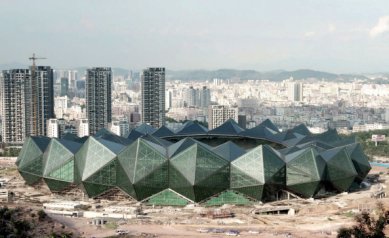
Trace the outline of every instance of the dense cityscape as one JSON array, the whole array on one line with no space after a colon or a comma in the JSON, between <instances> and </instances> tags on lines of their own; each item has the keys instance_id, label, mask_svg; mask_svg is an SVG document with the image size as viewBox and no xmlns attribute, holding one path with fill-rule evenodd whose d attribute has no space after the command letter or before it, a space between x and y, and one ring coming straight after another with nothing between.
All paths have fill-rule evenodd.
<instances>
[{"instance_id":1,"label":"dense cityscape","mask_svg":"<svg viewBox=\"0 0 389 238\"><path fill-rule=\"evenodd\" d=\"M356 78L351 81L338 81L310 77L296 80L292 77L277 81L249 79L244 81L238 77L228 78L205 78L201 80L178 80L169 75L165 76L165 69L152 68L140 72L120 70L122 74L114 73L111 68L92 68L80 73L76 70L55 70L47 66L33 66L29 69L16 69L4 70L1 77L2 101L2 142L11 145L21 145L28 135L44 135L50 137L61 137L67 133L72 133L81 137L94 134L100 129L105 128L120 136L126 136L131 129L143 123L147 123L157 128L165 124L169 129L176 130L187 120L197 120L212 129L220 125L229 118L234 119L243 128L252 128L268 118L283 131L303 123L314 133L319 133L334 127L342 134L389 128L389 84L375 82L373 77ZM43 84L36 87L42 88L41 94L35 95L27 91L32 72L43 78ZM43 114L35 115L38 111L28 103L41 102ZM141 96L156 90L159 91L158 96ZM160 80L154 85L149 85L148 80L155 81ZM159 115L147 115L148 111L155 112ZM31 122L31 116L35 118L36 122ZM221 119L217 114L224 115ZM145 91L141 94L142 86ZM14 103L7 104L10 100ZM145 83L141 84L143 78Z\"/></svg>"},{"instance_id":2,"label":"dense cityscape","mask_svg":"<svg viewBox=\"0 0 389 238\"><path fill-rule=\"evenodd\" d=\"M367 3L360 1L284 1L178 0L82 1L16 0L0 2L0 23L3 38L0 53L0 237L47 238L125 238L224 237L229 236L282 238L374 238L389 237L389 73L388 69L389 3L384 0Z\"/></svg>"}]
</instances>

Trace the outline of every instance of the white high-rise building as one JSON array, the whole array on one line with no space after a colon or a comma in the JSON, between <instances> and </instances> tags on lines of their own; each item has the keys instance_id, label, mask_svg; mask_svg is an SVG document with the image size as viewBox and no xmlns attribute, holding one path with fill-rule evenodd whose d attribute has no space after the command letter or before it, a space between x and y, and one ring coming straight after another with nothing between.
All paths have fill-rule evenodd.
<instances>
[{"instance_id":1,"label":"white high-rise building","mask_svg":"<svg viewBox=\"0 0 389 238\"><path fill-rule=\"evenodd\" d=\"M47 133L47 137L54 138L62 138L64 134L69 133L70 133L70 128L71 126L67 124L68 122L61 118L61 119L52 118L52 119L47 120L47 129L46 127Z\"/></svg>"},{"instance_id":2,"label":"white high-rise building","mask_svg":"<svg viewBox=\"0 0 389 238\"><path fill-rule=\"evenodd\" d=\"M119 121L112 121L110 124L110 128L109 128L111 132L119 136L120 136L120 128Z\"/></svg>"},{"instance_id":3,"label":"white high-rise building","mask_svg":"<svg viewBox=\"0 0 389 238\"><path fill-rule=\"evenodd\" d=\"M65 113L67 113L68 103L68 97L66 96L62 96L64 97L55 97L54 100L54 111L56 118L63 118Z\"/></svg>"},{"instance_id":4,"label":"white high-rise building","mask_svg":"<svg viewBox=\"0 0 389 238\"><path fill-rule=\"evenodd\" d=\"M59 136L59 131L58 120L56 119L49 119L47 123L47 136L51 138L58 138Z\"/></svg>"},{"instance_id":5,"label":"white high-rise building","mask_svg":"<svg viewBox=\"0 0 389 238\"><path fill-rule=\"evenodd\" d=\"M79 119L77 125L77 136L80 137L89 136L89 124L88 119Z\"/></svg>"},{"instance_id":6,"label":"white high-rise building","mask_svg":"<svg viewBox=\"0 0 389 238\"><path fill-rule=\"evenodd\" d=\"M172 109L172 91L168 90L165 93L165 111L168 111L171 107Z\"/></svg>"},{"instance_id":7,"label":"white high-rise building","mask_svg":"<svg viewBox=\"0 0 389 238\"><path fill-rule=\"evenodd\" d=\"M204 87L200 90L199 91L199 107L202 108L208 108L208 107L210 104L211 100L211 96L210 89L205 86L202 86Z\"/></svg>"},{"instance_id":8,"label":"white high-rise building","mask_svg":"<svg viewBox=\"0 0 389 238\"><path fill-rule=\"evenodd\" d=\"M297 102L301 102L303 99L303 84L299 82L288 82L287 85L288 100L291 101Z\"/></svg>"},{"instance_id":9,"label":"white high-rise building","mask_svg":"<svg viewBox=\"0 0 389 238\"><path fill-rule=\"evenodd\" d=\"M198 94L198 89L194 89L193 86L191 86L187 89L185 89L184 94L184 100L186 104L187 107L194 107L198 106L198 98L199 92Z\"/></svg>"},{"instance_id":10,"label":"white high-rise building","mask_svg":"<svg viewBox=\"0 0 389 238\"><path fill-rule=\"evenodd\" d=\"M188 87L190 88L184 90L183 94L183 98L186 105L188 107L208 108L209 105L211 100L210 89L205 86L203 88L199 89L193 88L193 86Z\"/></svg>"},{"instance_id":11,"label":"white high-rise building","mask_svg":"<svg viewBox=\"0 0 389 238\"><path fill-rule=\"evenodd\" d=\"M231 107L220 105L210 105L208 111L208 118L209 116L208 122L208 126L210 130L215 128L221 125L226 121L229 119L232 119L238 122L238 115L239 111L238 107Z\"/></svg>"},{"instance_id":12,"label":"white high-rise building","mask_svg":"<svg viewBox=\"0 0 389 238\"><path fill-rule=\"evenodd\" d=\"M115 134L119 136L125 136L129 131L129 123L127 119L123 119L119 121L113 121L110 125L110 131Z\"/></svg>"},{"instance_id":13,"label":"white high-rise building","mask_svg":"<svg viewBox=\"0 0 389 238\"><path fill-rule=\"evenodd\" d=\"M78 75L78 72L77 71L73 71L69 70L68 72L68 76L67 77L69 81L68 80L68 85L70 89L75 90L76 88L76 83Z\"/></svg>"}]
</instances>

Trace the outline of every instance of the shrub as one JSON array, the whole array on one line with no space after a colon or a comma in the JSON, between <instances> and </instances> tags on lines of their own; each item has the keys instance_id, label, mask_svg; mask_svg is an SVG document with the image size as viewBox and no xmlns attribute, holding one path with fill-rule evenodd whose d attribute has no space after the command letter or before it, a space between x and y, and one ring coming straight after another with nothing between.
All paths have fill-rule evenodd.
<instances>
[{"instance_id":1,"label":"shrub","mask_svg":"<svg viewBox=\"0 0 389 238\"><path fill-rule=\"evenodd\" d=\"M38 217L40 221L43 221L47 216L47 215L43 210L39 210L38 213Z\"/></svg>"},{"instance_id":2,"label":"shrub","mask_svg":"<svg viewBox=\"0 0 389 238\"><path fill-rule=\"evenodd\" d=\"M385 237L384 231L385 227L389 220L389 211L384 208L382 203L378 203L377 206L378 213L378 217L376 218L371 213L364 212L356 216L355 220L357 224L349 228L339 228L337 238L380 238Z\"/></svg>"}]
</instances>

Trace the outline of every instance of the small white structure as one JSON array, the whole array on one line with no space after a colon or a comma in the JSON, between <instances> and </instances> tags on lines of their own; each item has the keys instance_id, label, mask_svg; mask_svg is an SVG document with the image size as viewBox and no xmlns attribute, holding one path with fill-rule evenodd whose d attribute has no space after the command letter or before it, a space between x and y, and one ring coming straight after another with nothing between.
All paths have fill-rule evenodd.
<instances>
[{"instance_id":1,"label":"small white structure","mask_svg":"<svg viewBox=\"0 0 389 238\"><path fill-rule=\"evenodd\" d=\"M53 210L69 210L73 211L74 210L82 207L83 206L82 204L78 202L66 201L59 201L61 202L45 203L44 202L43 207L44 209Z\"/></svg>"}]
</instances>

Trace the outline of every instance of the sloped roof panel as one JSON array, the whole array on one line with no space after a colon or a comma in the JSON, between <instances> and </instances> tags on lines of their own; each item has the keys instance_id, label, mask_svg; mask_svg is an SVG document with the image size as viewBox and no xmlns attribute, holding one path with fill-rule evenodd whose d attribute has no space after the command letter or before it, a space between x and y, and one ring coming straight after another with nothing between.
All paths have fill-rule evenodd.
<instances>
[{"instance_id":1,"label":"sloped roof panel","mask_svg":"<svg viewBox=\"0 0 389 238\"><path fill-rule=\"evenodd\" d=\"M144 135L144 134L140 132L135 130L134 128L133 130L131 130L127 136L126 135L127 139L129 139L130 141L134 141L136 140L140 137Z\"/></svg>"},{"instance_id":2,"label":"sloped roof panel","mask_svg":"<svg viewBox=\"0 0 389 238\"><path fill-rule=\"evenodd\" d=\"M230 161L231 161L243 155L246 151L232 142L230 141L227 142L218 146L213 149L213 152Z\"/></svg>"},{"instance_id":3,"label":"sloped roof panel","mask_svg":"<svg viewBox=\"0 0 389 238\"><path fill-rule=\"evenodd\" d=\"M75 154L81 147L82 145L83 144L76 141L73 141L65 139L60 139L59 142L72 153Z\"/></svg>"},{"instance_id":4,"label":"sloped roof panel","mask_svg":"<svg viewBox=\"0 0 389 238\"><path fill-rule=\"evenodd\" d=\"M301 124L291 129L292 132L307 136L307 135L311 135L312 134L309 130L304 124Z\"/></svg>"},{"instance_id":5,"label":"sloped roof panel","mask_svg":"<svg viewBox=\"0 0 389 238\"><path fill-rule=\"evenodd\" d=\"M113 142L124 145L127 145L131 143L131 140L128 139L114 134L105 134L100 137L99 138Z\"/></svg>"},{"instance_id":6,"label":"sloped roof panel","mask_svg":"<svg viewBox=\"0 0 389 238\"><path fill-rule=\"evenodd\" d=\"M80 138L76 135L71 133L67 133L60 139L63 139L73 141L78 141Z\"/></svg>"},{"instance_id":7,"label":"sloped roof panel","mask_svg":"<svg viewBox=\"0 0 389 238\"><path fill-rule=\"evenodd\" d=\"M140 138L137 140L142 140L142 142L143 142L154 148L156 150L161 154L165 156L167 156L167 148L163 145L157 143L155 143L159 141L153 141L149 138L153 136L147 135L145 136Z\"/></svg>"},{"instance_id":8,"label":"sloped roof panel","mask_svg":"<svg viewBox=\"0 0 389 238\"><path fill-rule=\"evenodd\" d=\"M263 126L272 130L276 132L280 132L278 128L274 125L272 121L268 119L265 120L259 124L259 126Z\"/></svg>"},{"instance_id":9,"label":"sloped roof panel","mask_svg":"<svg viewBox=\"0 0 389 238\"><path fill-rule=\"evenodd\" d=\"M192 122L190 123L185 123L181 129L175 134L178 135L201 135L204 134L205 136L208 131L208 129L196 122Z\"/></svg>"},{"instance_id":10,"label":"sloped roof panel","mask_svg":"<svg viewBox=\"0 0 389 238\"><path fill-rule=\"evenodd\" d=\"M147 140L154 143L164 147L167 147L171 145L172 143L168 141L152 135L148 134L141 137L141 138L145 140Z\"/></svg>"},{"instance_id":11,"label":"sloped roof panel","mask_svg":"<svg viewBox=\"0 0 389 238\"><path fill-rule=\"evenodd\" d=\"M330 129L320 134L318 134L314 135L315 138L319 140L321 140L328 143L335 143L339 141L341 141L341 137L338 134L336 130L337 129Z\"/></svg>"},{"instance_id":12,"label":"sloped roof panel","mask_svg":"<svg viewBox=\"0 0 389 238\"><path fill-rule=\"evenodd\" d=\"M31 138L34 142L40 149L43 153L45 151L50 142L50 138L42 136L31 136Z\"/></svg>"},{"instance_id":13,"label":"sloped roof panel","mask_svg":"<svg viewBox=\"0 0 389 238\"><path fill-rule=\"evenodd\" d=\"M175 133L168 128L164 125L161 127L153 133L151 134L154 136L162 138L165 137L173 136Z\"/></svg>"},{"instance_id":14,"label":"sloped roof panel","mask_svg":"<svg viewBox=\"0 0 389 238\"><path fill-rule=\"evenodd\" d=\"M191 138L185 138L173 144L168 147L168 156L171 157L172 157L178 154L182 151L185 150L195 144L196 144L196 141Z\"/></svg>"},{"instance_id":15,"label":"sloped roof panel","mask_svg":"<svg viewBox=\"0 0 389 238\"><path fill-rule=\"evenodd\" d=\"M155 132L157 131L155 130L158 130L153 127L147 124L144 123L139 126L135 128L135 130L143 134L153 134Z\"/></svg>"},{"instance_id":16,"label":"sloped roof panel","mask_svg":"<svg viewBox=\"0 0 389 238\"><path fill-rule=\"evenodd\" d=\"M208 134L215 135L237 135L245 130L239 126L233 119L228 119L228 120L218 127L212 130L208 131Z\"/></svg>"},{"instance_id":17,"label":"sloped roof panel","mask_svg":"<svg viewBox=\"0 0 389 238\"><path fill-rule=\"evenodd\" d=\"M111 132L107 129L105 128L101 128L103 129L98 130L94 136L96 137L100 137L104 135L111 134L113 133Z\"/></svg>"},{"instance_id":18,"label":"sloped roof panel","mask_svg":"<svg viewBox=\"0 0 389 238\"><path fill-rule=\"evenodd\" d=\"M118 143L116 143L116 142L101 138L96 138L96 140L106 147L108 149L114 153L117 154L125 147L125 145Z\"/></svg>"}]
</instances>

